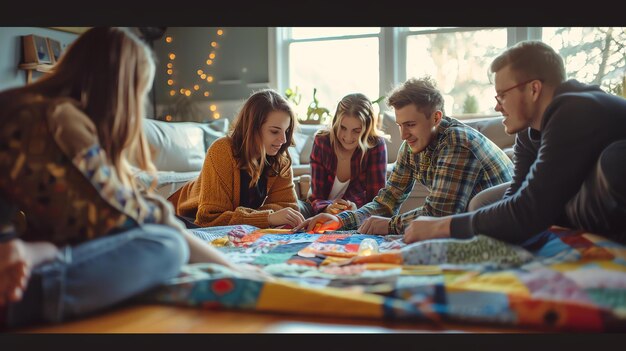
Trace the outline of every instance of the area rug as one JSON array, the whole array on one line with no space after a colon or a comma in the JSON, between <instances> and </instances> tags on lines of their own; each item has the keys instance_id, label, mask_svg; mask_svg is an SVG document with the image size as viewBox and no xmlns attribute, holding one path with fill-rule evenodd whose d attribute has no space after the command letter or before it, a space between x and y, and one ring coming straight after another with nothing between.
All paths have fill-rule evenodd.
<instances>
[{"instance_id":1,"label":"area rug","mask_svg":"<svg viewBox=\"0 0 626 351\"><path fill-rule=\"evenodd\" d=\"M195 264L185 266L181 275L143 297L146 301L213 309L236 309L308 315L411 321L447 322L497 325L560 331L626 331L626 247L597 235L557 228L541 233L519 247L480 235L468 240L448 239L434 240L406 245L400 236L363 235L352 231L341 231L322 234L294 233L279 229L262 229L245 225L195 229L194 234L215 246L235 262L257 265L278 279L270 282L245 279L219 265L211 264Z\"/></svg>"}]
</instances>

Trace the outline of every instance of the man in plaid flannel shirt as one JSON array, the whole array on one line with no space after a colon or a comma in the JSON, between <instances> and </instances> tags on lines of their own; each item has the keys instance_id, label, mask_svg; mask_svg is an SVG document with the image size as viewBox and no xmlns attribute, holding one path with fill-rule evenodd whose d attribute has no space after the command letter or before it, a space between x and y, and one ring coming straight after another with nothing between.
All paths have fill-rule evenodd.
<instances>
[{"instance_id":1,"label":"man in plaid flannel shirt","mask_svg":"<svg viewBox=\"0 0 626 351\"><path fill-rule=\"evenodd\" d=\"M404 141L399 150L397 160L385 185L374 199L355 211L345 211L335 215L322 213L310 218L294 229L296 231L305 228L309 232L320 233L329 230L347 230L358 229L359 233L372 234L402 234L411 221L420 216L440 217L463 212L472 197L483 190L511 180L513 165L509 158L500 148L479 132L455 119L444 115L444 99L429 76L421 79L410 79L390 94L387 103L394 108L397 122ZM424 205L402 214L398 214L399 208L411 192L416 181L428 188L430 193L426 198Z\"/></svg>"}]
</instances>

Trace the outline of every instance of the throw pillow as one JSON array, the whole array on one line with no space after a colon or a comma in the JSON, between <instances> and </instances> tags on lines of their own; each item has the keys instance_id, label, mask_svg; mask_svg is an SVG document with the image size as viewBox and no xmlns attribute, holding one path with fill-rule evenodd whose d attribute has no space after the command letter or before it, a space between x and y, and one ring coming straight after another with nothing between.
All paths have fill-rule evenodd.
<instances>
[{"instance_id":1,"label":"throw pillow","mask_svg":"<svg viewBox=\"0 0 626 351\"><path fill-rule=\"evenodd\" d=\"M302 144L302 149L300 153L300 163L303 164L310 164L310 157L314 140L314 136L315 132L311 135L306 135L305 133L306 138L305 140Z\"/></svg>"},{"instance_id":2,"label":"throw pillow","mask_svg":"<svg viewBox=\"0 0 626 351\"><path fill-rule=\"evenodd\" d=\"M219 133L211 130L208 126L194 122L167 122L149 119L144 119L144 131L146 135L148 143L152 153L154 164L159 171L175 171L179 172L200 171L205 157L207 143L206 133Z\"/></svg>"},{"instance_id":3,"label":"throw pillow","mask_svg":"<svg viewBox=\"0 0 626 351\"><path fill-rule=\"evenodd\" d=\"M396 161L398 152L403 140L401 136L400 131L395 121L395 117L393 112L384 112L382 119L382 128L383 132L390 135L389 140L386 140L387 146L388 159L388 163L393 163Z\"/></svg>"},{"instance_id":4,"label":"throw pillow","mask_svg":"<svg viewBox=\"0 0 626 351\"><path fill-rule=\"evenodd\" d=\"M222 135L226 135L228 133L229 125L229 120L225 118L224 119L220 119L210 122L206 124L213 130L222 134Z\"/></svg>"},{"instance_id":5,"label":"throw pillow","mask_svg":"<svg viewBox=\"0 0 626 351\"><path fill-rule=\"evenodd\" d=\"M213 123L205 124L198 123L198 127L202 129L204 138L204 152L206 155L206 151L214 141L226 134L227 133L219 130L216 130L215 131ZM223 128L218 125L217 128L222 129Z\"/></svg>"},{"instance_id":6,"label":"throw pillow","mask_svg":"<svg viewBox=\"0 0 626 351\"><path fill-rule=\"evenodd\" d=\"M303 133L299 132L294 132L293 138L295 145L288 148L289 153L292 160L292 165L301 165L301 156L305 145L309 136Z\"/></svg>"}]
</instances>

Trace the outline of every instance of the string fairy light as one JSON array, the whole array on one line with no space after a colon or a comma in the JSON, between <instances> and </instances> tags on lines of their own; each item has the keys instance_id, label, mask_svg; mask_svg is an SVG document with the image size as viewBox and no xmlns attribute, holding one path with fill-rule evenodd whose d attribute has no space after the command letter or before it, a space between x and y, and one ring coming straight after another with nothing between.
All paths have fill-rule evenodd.
<instances>
[{"instance_id":1,"label":"string fairy light","mask_svg":"<svg viewBox=\"0 0 626 351\"><path fill-rule=\"evenodd\" d=\"M201 84L212 84L215 78L202 69L196 69L197 78L201 82L193 83L191 88L180 87L176 81L175 67L174 63L176 58L176 54L173 49L170 49L168 53L169 62L166 62L167 84L170 88L169 95L173 97L179 94L184 97L190 97L195 94L201 94L205 97L208 97L212 95L209 89L203 89ZM210 52L205 62L206 66L212 69L216 56L216 51L219 47L219 44L217 40L210 41ZM221 116L215 104L210 104L209 108L214 119L219 119ZM164 38L165 43L169 45L173 43L175 38L169 35ZM224 34L224 29L218 28L216 32L217 36L221 38ZM165 121L172 121L173 117L169 114L165 116Z\"/></svg>"}]
</instances>

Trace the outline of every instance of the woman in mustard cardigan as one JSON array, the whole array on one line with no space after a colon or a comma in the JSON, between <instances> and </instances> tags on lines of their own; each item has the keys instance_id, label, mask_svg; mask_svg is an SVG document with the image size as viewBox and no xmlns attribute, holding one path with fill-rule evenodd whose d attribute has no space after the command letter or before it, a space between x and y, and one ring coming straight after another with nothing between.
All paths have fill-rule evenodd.
<instances>
[{"instance_id":1,"label":"woman in mustard cardigan","mask_svg":"<svg viewBox=\"0 0 626 351\"><path fill-rule=\"evenodd\" d=\"M299 213L290 160L286 149L292 144L293 132L296 122L295 116L288 102L278 93L269 88L255 93L247 100L237 117L230 135L218 139L208 148L202 170L198 178L187 183L169 198L176 208L176 214L184 218L193 219L194 224L202 227L226 225L247 224L262 228L285 226L294 227L303 222L305 218Z\"/></svg>"}]
</instances>

